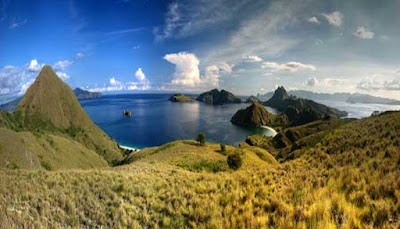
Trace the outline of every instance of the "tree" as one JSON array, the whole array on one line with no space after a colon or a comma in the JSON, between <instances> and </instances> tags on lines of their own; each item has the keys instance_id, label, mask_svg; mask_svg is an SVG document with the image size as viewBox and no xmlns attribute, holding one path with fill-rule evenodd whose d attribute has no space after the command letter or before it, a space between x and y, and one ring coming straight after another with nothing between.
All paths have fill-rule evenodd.
<instances>
[{"instance_id":1,"label":"tree","mask_svg":"<svg viewBox=\"0 0 400 229\"><path fill-rule=\"evenodd\" d=\"M196 139L197 143L198 141L200 145L203 146L205 144L206 138L205 134L203 133L199 133Z\"/></svg>"},{"instance_id":2,"label":"tree","mask_svg":"<svg viewBox=\"0 0 400 229\"><path fill-rule=\"evenodd\" d=\"M227 162L230 168L236 170L240 168L242 164L243 160L241 154L238 152L234 152L236 153L230 154L227 158Z\"/></svg>"}]
</instances>

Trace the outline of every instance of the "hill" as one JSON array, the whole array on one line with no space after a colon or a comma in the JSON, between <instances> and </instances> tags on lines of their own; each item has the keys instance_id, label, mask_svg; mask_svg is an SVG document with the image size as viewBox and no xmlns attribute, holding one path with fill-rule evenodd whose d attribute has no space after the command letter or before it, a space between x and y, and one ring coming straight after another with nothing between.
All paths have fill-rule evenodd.
<instances>
[{"instance_id":1,"label":"hill","mask_svg":"<svg viewBox=\"0 0 400 229\"><path fill-rule=\"evenodd\" d=\"M43 163L51 165L51 169L66 168L90 168L99 165L103 166L114 161L120 159L121 153L116 143L91 121L80 105L74 94L68 85L63 82L53 71L50 66L44 66L35 81L29 88L13 114L2 112L0 116L0 125L3 138L1 138L0 149L2 155L8 155L1 158L0 161L2 165L13 164L17 167L24 168L37 168L38 162L42 167L47 168ZM25 160L36 161L37 163L32 162L26 167L21 158L25 158ZM74 161L79 161L79 163L74 163Z\"/></svg>"},{"instance_id":2,"label":"hill","mask_svg":"<svg viewBox=\"0 0 400 229\"><path fill-rule=\"evenodd\" d=\"M322 115L330 115L339 117L343 117L347 116L347 112L338 110L339 109L329 107L322 104L317 103L311 100L304 99L291 96L287 93L283 86L277 89L274 94L272 98L262 104L276 109L284 113L289 107L293 107L301 111L307 107L312 107L314 111Z\"/></svg>"},{"instance_id":3,"label":"hill","mask_svg":"<svg viewBox=\"0 0 400 229\"><path fill-rule=\"evenodd\" d=\"M138 228L142 227L181 228L187 227L194 228L395 228L399 226L400 190L400 112L387 112L380 115L355 121L338 119L320 120L305 125L283 129L283 133L290 130L286 137L295 136L289 146L278 149L268 144L253 147L244 142L237 147L227 146L227 154L237 151L243 152L244 162L238 171L229 170L224 163L226 157L215 144L207 143L203 147L193 141L175 141L162 146L145 149L127 156L125 165L109 169L82 171L78 170L46 172L19 170L0 170L0 219L2 228L23 227L30 224L39 227L95 227ZM275 139L264 137L265 144ZM279 162L274 159L268 152L273 153Z\"/></svg>"},{"instance_id":4,"label":"hill","mask_svg":"<svg viewBox=\"0 0 400 229\"><path fill-rule=\"evenodd\" d=\"M233 103L241 103L242 101L241 99L236 97L235 95L230 92L223 90L219 91L218 89L213 89L213 90L206 92L203 93L198 96L196 100L212 105L219 105Z\"/></svg>"},{"instance_id":5,"label":"hill","mask_svg":"<svg viewBox=\"0 0 400 229\"><path fill-rule=\"evenodd\" d=\"M231 118L231 122L237 125L248 127L273 126L284 126L288 124L288 119L285 114L281 115L276 115L269 113L263 105L255 101L252 105L244 109L241 109L235 113L233 117Z\"/></svg>"},{"instance_id":6,"label":"hill","mask_svg":"<svg viewBox=\"0 0 400 229\"><path fill-rule=\"evenodd\" d=\"M97 98L101 96L101 93L99 92L91 92L84 90L80 88L78 88L74 89L74 93L78 99L84 99Z\"/></svg>"}]
</instances>

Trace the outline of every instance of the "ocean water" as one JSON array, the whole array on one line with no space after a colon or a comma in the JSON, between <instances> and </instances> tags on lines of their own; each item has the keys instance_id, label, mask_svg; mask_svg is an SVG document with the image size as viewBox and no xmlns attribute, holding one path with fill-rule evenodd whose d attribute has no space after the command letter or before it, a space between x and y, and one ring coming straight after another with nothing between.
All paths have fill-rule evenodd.
<instances>
[{"instance_id":1,"label":"ocean water","mask_svg":"<svg viewBox=\"0 0 400 229\"><path fill-rule=\"evenodd\" d=\"M231 117L240 109L249 106L249 104L229 104L218 106L212 106L200 102L188 103L173 103L167 100L172 94L125 94L123 95L106 95L96 99L80 100L81 104L92 120L110 136L114 139L121 145L137 148L141 148L161 145L174 140L181 139L195 139L198 133L205 133L208 141L218 143L223 143L232 145L236 145L245 140L248 135L257 134L264 134L270 136L274 133L270 131L262 128L245 128L234 125L230 122ZM349 117L354 118L361 118L370 116L373 111L400 110L400 106L376 104L350 104L345 102L325 101L317 101L317 102L349 112ZM131 117L124 117L122 113L124 109L128 109L133 112ZM277 113L274 109L267 107L270 112Z\"/></svg>"},{"instance_id":2,"label":"ocean water","mask_svg":"<svg viewBox=\"0 0 400 229\"><path fill-rule=\"evenodd\" d=\"M371 115L374 111L378 111L382 112L390 110L400 110L400 105L396 105L374 104L367 104L359 103L353 104L345 102L337 101L329 101L321 100L319 101L317 100L315 101L326 105L329 106L337 108L340 110L347 111L348 113L348 118L362 118L371 116Z\"/></svg>"},{"instance_id":3,"label":"ocean water","mask_svg":"<svg viewBox=\"0 0 400 229\"><path fill-rule=\"evenodd\" d=\"M229 104L218 106L213 106L198 102L190 103L173 103L167 100L171 94L125 94L123 95L106 95L96 99L80 100L83 108L94 122L121 145L137 148L141 148L161 145L177 139L195 139L198 133L205 133L207 141L235 145L245 140L247 135L251 135L256 133L268 135L273 135L271 131L261 128L245 128L234 125L230 122L231 117L240 109L249 106L249 104ZM121 114L125 108L132 112L132 117L125 117ZM276 113L273 109L267 108L271 112Z\"/></svg>"}]
</instances>

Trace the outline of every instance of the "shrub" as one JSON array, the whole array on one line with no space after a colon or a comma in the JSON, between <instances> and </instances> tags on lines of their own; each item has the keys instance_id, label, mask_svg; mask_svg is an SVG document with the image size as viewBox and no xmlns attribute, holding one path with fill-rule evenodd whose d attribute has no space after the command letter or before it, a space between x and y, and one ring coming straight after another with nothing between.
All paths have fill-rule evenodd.
<instances>
[{"instance_id":1,"label":"shrub","mask_svg":"<svg viewBox=\"0 0 400 229\"><path fill-rule=\"evenodd\" d=\"M234 152L236 153L230 154L227 158L227 162L230 168L236 170L240 168L242 164L243 160L242 157L239 152Z\"/></svg>"},{"instance_id":2,"label":"shrub","mask_svg":"<svg viewBox=\"0 0 400 229\"><path fill-rule=\"evenodd\" d=\"M223 154L227 153L226 152L226 145L224 144L220 144L220 152Z\"/></svg>"},{"instance_id":3,"label":"shrub","mask_svg":"<svg viewBox=\"0 0 400 229\"><path fill-rule=\"evenodd\" d=\"M200 145L203 146L205 144L206 138L205 134L203 133L199 133L196 139L197 143L198 141Z\"/></svg>"}]
</instances>

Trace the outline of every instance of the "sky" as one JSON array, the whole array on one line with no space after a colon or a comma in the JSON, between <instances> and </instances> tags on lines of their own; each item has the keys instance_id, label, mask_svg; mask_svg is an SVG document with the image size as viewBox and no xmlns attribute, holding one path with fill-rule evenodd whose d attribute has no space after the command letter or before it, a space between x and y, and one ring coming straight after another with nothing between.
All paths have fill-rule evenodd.
<instances>
[{"instance_id":1,"label":"sky","mask_svg":"<svg viewBox=\"0 0 400 229\"><path fill-rule=\"evenodd\" d=\"M356 92L391 98L400 99L400 0L333 0L329 1L311 0L199 0L192 1L140 0L33 0L29 1L15 0L0 0L0 102L23 95L44 64L51 65L59 77L71 86L104 93L155 93L176 92L197 93L214 88L225 89L239 95L262 94L273 90L281 84L290 90L302 89L317 92Z\"/></svg>"}]
</instances>

